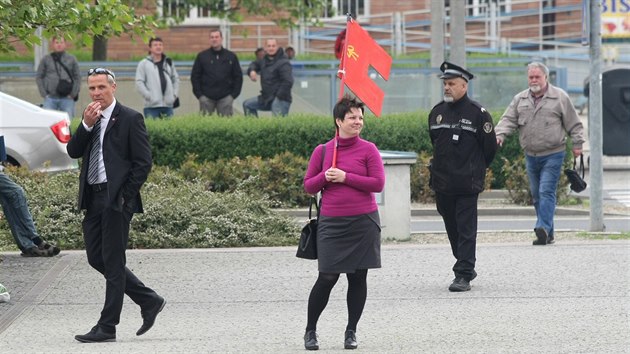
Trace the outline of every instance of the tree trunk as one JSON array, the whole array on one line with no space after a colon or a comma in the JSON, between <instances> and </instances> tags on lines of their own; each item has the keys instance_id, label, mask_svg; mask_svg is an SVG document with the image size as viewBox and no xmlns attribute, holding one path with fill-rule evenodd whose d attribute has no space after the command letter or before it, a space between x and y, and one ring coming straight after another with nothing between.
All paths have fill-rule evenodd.
<instances>
[{"instance_id":1,"label":"tree trunk","mask_svg":"<svg viewBox=\"0 0 630 354\"><path fill-rule=\"evenodd\" d=\"M93 43L93 47L92 60L95 61L106 61L107 59L107 49L108 39L105 37L99 36L95 36L94 39Z\"/></svg>"}]
</instances>

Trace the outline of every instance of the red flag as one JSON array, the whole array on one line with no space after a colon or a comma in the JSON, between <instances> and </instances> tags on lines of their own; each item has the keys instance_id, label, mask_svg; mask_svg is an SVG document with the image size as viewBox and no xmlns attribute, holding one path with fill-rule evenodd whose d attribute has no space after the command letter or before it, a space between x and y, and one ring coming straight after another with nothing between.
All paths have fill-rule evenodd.
<instances>
[{"instance_id":1,"label":"red flag","mask_svg":"<svg viewBox=\"0 0 630 354\"><path fill-rule=\"evenodd\" d=\"M388 80L390 72L392 60L391 56L371 38L369 34L354 19L347 22L346 36L344 52L340 64L340 72L342 76L341 89L341 94L343 94L343 84L347 85L350 90L377 116L381 114L384 92L370 78L368 72L370 65L386 80Z\"/></svg>"}]
</instances>

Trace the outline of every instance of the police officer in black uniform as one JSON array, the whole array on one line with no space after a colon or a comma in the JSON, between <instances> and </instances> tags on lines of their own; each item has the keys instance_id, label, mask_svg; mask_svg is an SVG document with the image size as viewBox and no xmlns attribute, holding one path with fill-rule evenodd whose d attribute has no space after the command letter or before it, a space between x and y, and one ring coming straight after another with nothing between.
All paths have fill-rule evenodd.
<instances>
[{"instance_id":1,"label":"police officer in black uniform","mask_svg":"<svg viewBox=\"0 0 630 354\"><path fill-rule=\"evenodd\" d=\"M477 210L478 194L483 190L486 170L494 158L497 148L495 133L491 116L480 104L470 99L467 95L468 82L474 75L461 67L445 61L441 66L444 94L443 100L432 109L429 115L430 136L434 151L430 169L431 173L430 186L435 191L437 209L444 221L453 254L457 260L453 268L455 278L449 287L450 291L467 291L471 289L470 283L477 275L474 269L476 260Z\"/></svg>"}]
</instances>

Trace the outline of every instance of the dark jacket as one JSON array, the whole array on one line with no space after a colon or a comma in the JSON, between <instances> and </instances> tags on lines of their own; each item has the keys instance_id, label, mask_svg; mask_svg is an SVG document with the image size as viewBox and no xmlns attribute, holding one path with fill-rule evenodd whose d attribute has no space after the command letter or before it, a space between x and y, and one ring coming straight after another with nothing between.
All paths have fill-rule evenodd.
<instances>
[{"instance_id":1,"label":"dark jacket","mask_svg":"<svg viewBox=\"0 0 630 354\"><path fill-rule=\"evenodd\" d=\"M261 94L258 98L260 103L264 105L268 104L276 98L288 102L292 102L291 90L293 85L293 81L292 68L289 60L285 55L283 49L279 48L276 54L272 57L265 55L265 57L250 64L247 71L248 76L251 71L255 71L261 76Z\"/></svg>"},{"instance_id":2,"label":"dark jacket","mask_svg":"<svg viewBox=\"0 0 630 354\"><path fill-rule=\"evenodd\" d=\"M122 211L123 207L132 212L143 212L140 189L147 178L152 166L151 150L143 116L139 113L117 102L108 123L103 140L102 148L108 187L107 192L110 205L115 211ZM89 199L87 187L87 171L89 164L90 146L90 140L92 133L85 130L84 125L80 124L67 145L67 150L70 157L75 158L84 158L81 166L79 190L79 209L87 209Z\"/></svg>"},{"instance_id":3,"label":"dark jacket","mask_svg":"<svg viewBox=\"0 0 630 354\"><path fill-rule=\"evenodd\" d=\"M191 81L194 95L198 98L205 96L213 100L218 100L229 95L236 99L240 94L243 82L243 73L237 56L232 52L224 48L218 51L210 48L199 53L194 62L191 73Z\"/></svg>"},{"instance_id":4,"label":"dark jacket","mask_svg":"<svg viewBox=\"0 0 630 354\"><path fill-rule=\"evenodd\" d=\"M457 101L452 103L441 102L433 108L429 115L429 122L430 136L433 147L433 157L430 168L431 172L430 186L434 191L450 195L479 193L483 190L486 170L494 158L497 149L496 138L491 116L480 104L470 99L466 95Z\"/></svg>"}]
</instances>

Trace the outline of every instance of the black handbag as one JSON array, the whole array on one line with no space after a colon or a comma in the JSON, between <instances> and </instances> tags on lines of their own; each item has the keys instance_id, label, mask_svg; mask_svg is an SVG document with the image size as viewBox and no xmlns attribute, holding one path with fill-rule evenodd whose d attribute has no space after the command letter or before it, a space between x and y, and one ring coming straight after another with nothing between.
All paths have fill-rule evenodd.
<instances>
[{"instance_id":1,"label":"black handbag","mask_svg":"<svg viewBox=\"0 0 630 354\"><path fill-rule=\"evenodd\" d=\"M320 216L321 199L318 201L316 196L311 196L311 201L309 207L309 221L303 228L301 232L299 245L295 257L307 259L317 259L317 233L319 214ZM326 150L325 143L322 147L322 170ZM312 217L312 206L315 205L317 212L317 216L314 220Z\"/></svg>"},{"instance_id":2,"label":"black handbag","mask_svg":"<svg viewBox=\"0 0 630 354\"><path fill-rule=\"evenodd\" d=\"M577 158L574 158L573 169L565 169L564 172L568 179L570 183L570 187L574 192L579 193L586 189L587 184L584 180L585 169L583 159L583 155L580 155L580 163L576 171L576 162Z\"/></svg>"},{"instance_id":3,"label":"black handbag","mask_svg":"<svg viewBox=\"0 0 630 354\"><path fill-rule=\"evenodd\" d=\"M317 234L318 222L320 207L315 196L312 196L310 205L309 206L309 221L303 228L301 232L300 240L296 254L296 257L307 259L317 259ZM312 206L315 205L317 212L317 217L312 219Z\"/></svg>"}]
</instances>

